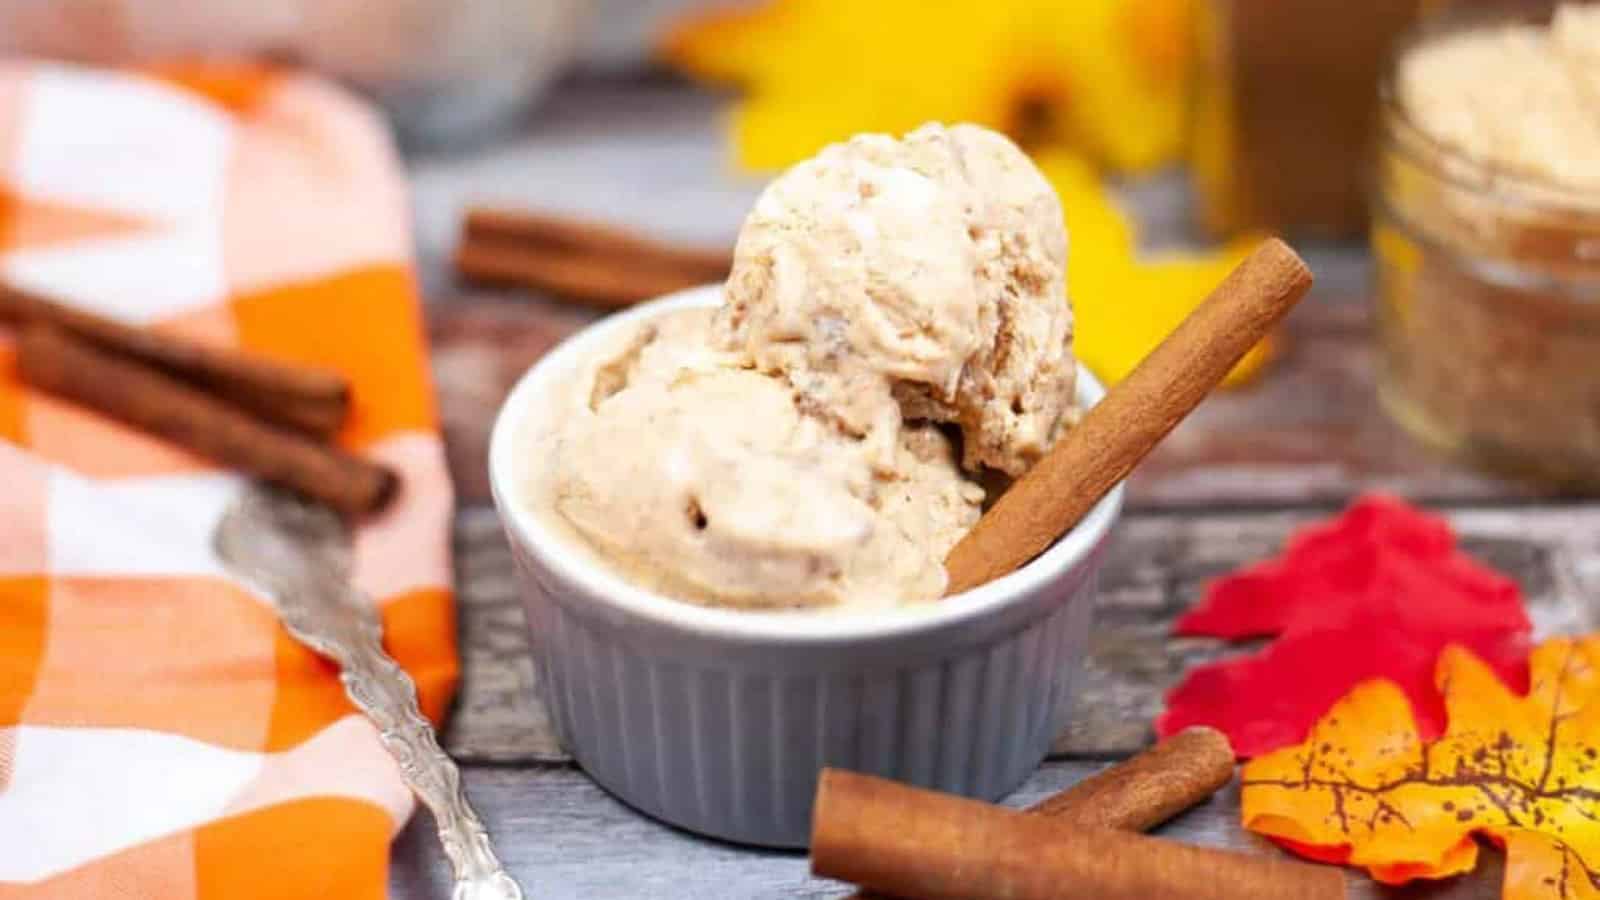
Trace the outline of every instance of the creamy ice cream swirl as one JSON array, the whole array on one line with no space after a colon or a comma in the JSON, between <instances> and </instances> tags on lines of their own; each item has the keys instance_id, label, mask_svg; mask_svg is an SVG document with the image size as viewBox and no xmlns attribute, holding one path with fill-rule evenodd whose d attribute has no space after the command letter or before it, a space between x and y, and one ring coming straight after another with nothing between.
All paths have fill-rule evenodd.
<instances>
[{"instance_id":1,"label":"creamy ice cream swirl","mask_svg":"<svg viewBox=\"0 0 1600 900\"><path fill-rule=\"evenodd\" d=\"M962 430L965 465L1019 474L1052 444L1070 408L1075 371L1071 352L1072 318L1065 291L1066 237L1060 204L1048 182L1009 139L980 127L928 125L900 139L866 134L828 148L780 176L764 192L741 230L725 306L717 318L715 341L761 370L787 378L810 406L869 443L875 460L886 462L899 423L906 418L953 422Z\"/></svg>"},{"instance_id":2,"label":"creamy ice cream swirl","mask_svg":"<svg viewBox=\"0 0 1600 900\"><path fill-rule=\"evenodd\" d=\"M592 359L576 383L554 441L548 503L562 523L634 582L680 599L743 608L886 607L937 599L946 587L943 557L979 518L988 469L1017 476L1048 449L1068 417L1074 388L1070 311L1064 289L1066 239L1059 201L1029 160L1004 137L973 126L926 126L900 140L872 134L829 148L772 182L743 226L722 306L671 313L638 327Z\"/></svg>"}]
</instances>

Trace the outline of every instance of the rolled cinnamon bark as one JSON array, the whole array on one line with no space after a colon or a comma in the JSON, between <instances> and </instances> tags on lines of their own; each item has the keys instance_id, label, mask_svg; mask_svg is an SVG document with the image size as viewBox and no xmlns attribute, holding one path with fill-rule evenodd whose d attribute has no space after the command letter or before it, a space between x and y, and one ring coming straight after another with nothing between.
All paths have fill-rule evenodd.
<instances>
[{"instance_id":1,"label":"rolled cinnamon bark","mask_svg":"<svg viewBox=\"0 0 1600 900\"><path fill-rule=\"evenodd\" d=\"M1055 444L1053 448L1007 490L947 555L948 594L960 593L1011 572L1039 554L1073 527L1218 385L1239 359L1265 336L1309 289L1313 278L1304 263L1284 242L1270 238L1242 263L1183 322Z\"/></svg>"},{"instance_id":2,"label":"rolled cinnamon bark","mask_svg":"<svg viewBox=\"0 0 1600 900\"><path fill-rule=\"evenodd\" d=\"M30 384L123 421L206 456L303 493L348 515L366 514L382 507L395 492L399 481L389 469L313 441L297 433L269 426L232 406L154 368L108 352L94 344L51 326L34 324L24 328L18 343L18 367L23 378Z\"/></svg>"},{"instance_id":3,"label":"rolled cinnamon bark","mask_svg":"<svg viewBox=\"0 0 1600 900\"><path fill-rule=\"evenodd\" d=\"M31 324L50 325L106 350L132 357L225 398L267 420L326 440L340 428L348 413L350 394L348 382L336 373L311 367L294 365L167 336L85 312L0 283L0 320L24 326Z\"/></svg>"},{"instance_id":4,"label":"rolled cinnamon bark","mask_svg":"<svg viewBox=\"0 0 1600 900\"><path fill-rule=\"evenodd\" d=\"M697 247L654 240L614 226L569 217L485 207L472 207L467 212L463 228L463 243L536 245L568 251L572 254L598 258L616 265L637 265L677 271L695 283L722 280L731 268L731 254L725 250Z\"/></svg>"},{"instance_id":5,"label":"rolled cinnamon bark","mask_svg":"<svg viewBox=\"0 0 1600 900\"><path fill-rule=\"evenodd\" d=\"M629 260L625 258L577 255L555 248L485 241L465 241L456 249L455 266L459 273L470 280L523 287L546 292L580 303L602 309L620 308L704 283L707 279L675 268L658 266L650 260Z\"/></svg>"},{"instance_id":6,"label":"rolled cinnamon bark","mask_svg":"<svg viewBox=\"0 0 1600 900\"><path fill-rule=\"evenodd\" d=\"M824 769L818 791L811 847L813 873L858 884L897 897L921 900L964 900L981 897L1004 897L1010 900L1256 900L1344 900L1345 876L1337 869L1257 855L1197 847L1128 832L1089 827L906 786L876 777Z\"/></svg>"},{"instance_id":7,"label":"rolled cinnamon bark","mask_svg":"<svg viewBox=\"0 0 1600 900\"><path fill-rule=\"evenodd\" d=\"M1235 766L1235 754L1225 734L1209 727L1197 726L1184 729L1131 759L1112 766L1028 808L1027 812L1087 827L1145 831L1212 796L1232 779Z\"/></svg>"},{"instance_id":8,"label":"rolled cinnamon bark","mask_svg":"<svg viewBox=\"0 0 1600 900\"><path fill-rule=\"evenodd\" d=\"M1205 726L1191 726L1133 757L1114 765L1027 808L1024 812L1086 827L1144 831L1209 798L1232 779L1236 756L1225 734ZM866 891L852 896L857 900L882 897Z\"/></svg>"}]
</instances>

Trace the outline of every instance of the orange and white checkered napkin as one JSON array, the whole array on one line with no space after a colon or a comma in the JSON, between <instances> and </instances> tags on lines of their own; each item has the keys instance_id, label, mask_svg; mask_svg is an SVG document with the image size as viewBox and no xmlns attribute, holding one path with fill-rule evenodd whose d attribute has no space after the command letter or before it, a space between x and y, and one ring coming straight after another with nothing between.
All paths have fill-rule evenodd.
<instances>
[{"instance_id":1,"label":"orange and white checkered napkin","mask_svg":"<svg viewBox=\"0 0 1600 900\"><path fill-rule=\"evenodd\" d=\"M287 637L267 600L225 573L210 546L210 531L243 481L199 458L19 385L5 328L0 325L0 897L355 898L384 896L389 842L414 805L371 725L352 711L331 667ZM215 67L116 72L27 64L0 64L0 274L17 284L122 319L283 358L334 367L352 379L355 403L342 442L403 472L406 486L396 506L357 534L355 581L381 605L389 647L417 680L424 707L437 721L457 678L448 547L451 496L427 373L424 338L410 262L407 203L397 162L379 120L360 102L311 77Z\"/></svg>"}]
</instances>

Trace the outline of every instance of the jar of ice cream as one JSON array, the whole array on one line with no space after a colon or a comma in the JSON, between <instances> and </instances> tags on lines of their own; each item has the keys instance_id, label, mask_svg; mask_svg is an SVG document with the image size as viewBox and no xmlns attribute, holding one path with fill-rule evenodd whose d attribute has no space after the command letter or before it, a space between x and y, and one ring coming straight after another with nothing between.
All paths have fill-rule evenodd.
<instances>
[{"instance_id":1,"label":"jar of ice cream","mask_svg":"<svg viewBox=\"0 0 1600 900\"><path fill-rule=\"evenodd\" d=\"M1476 12L1430 23L1403 43L1383 88L1372 243L1376 261L1381 359L1380 396L1389 413L1416 436L1470 462L1564 486L1600 487L1600 6L1521 3L1514 14Z\"/></svg>"}]
</instances>

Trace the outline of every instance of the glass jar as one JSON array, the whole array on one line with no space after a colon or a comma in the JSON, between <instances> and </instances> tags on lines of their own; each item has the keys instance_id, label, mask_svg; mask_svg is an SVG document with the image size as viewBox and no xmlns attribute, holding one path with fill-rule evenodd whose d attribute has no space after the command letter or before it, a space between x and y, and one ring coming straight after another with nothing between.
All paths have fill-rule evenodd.
<instances>
[{"instance_id":1,"label":"glass jar","mask_svg":"<svg viewBox=\"0 0 1600 900\"><path fill-rule=\"evenodd\" d=\"M1197 223L1208 235L1221 238L1252 229L1358 237L1366 231L1368 183L1377 92L1394 41L1440 0L1203 0L1197 5L1195 105L1191 122L1191 166Z\"/></svg>"},{"instance_id":2,"label":"glass jar","mask_svg":"<svg viewBox=\"0 0 1600 900\"><path fill-rule=\"evenodd\" d=\"M1565 487L1600 488L1600 187L1510 171L1504 163L1475 158L1426 134L1400 98L1393 70L1380 93L1380 140L1372 238L1376 267L1381 365L1379 381L1382 404L1399 423L1424 440L1470 462ZM1436 24L1408 39L1396 56L1397 63L1446 33L1488 24L1481 19ZM1554 3L1543 9L1499 21L1548 22Z\"/></svg>"}]
</instances>

